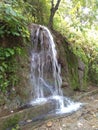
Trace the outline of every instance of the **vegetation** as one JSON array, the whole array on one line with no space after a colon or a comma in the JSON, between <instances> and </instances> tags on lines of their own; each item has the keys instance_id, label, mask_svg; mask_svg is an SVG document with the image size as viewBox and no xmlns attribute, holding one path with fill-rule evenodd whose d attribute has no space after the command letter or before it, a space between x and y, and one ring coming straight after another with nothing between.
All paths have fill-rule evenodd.
<instances>
[{"instance_id":1,"label":"vegetation","mask_svg":"<svg viewBox=\"0 0 98 130\"><path fill-rule=\"evenodd\" d=\"M13 69L11 68L10 67L9 59L15 54L14 50L10 48L4 49L5 48L0 48L0 58L1 62L0 67L0 88L3 92L7 89L5 88L10 85L10 83L11 79L10 81L11 76L10 74L10 77L8 77L8 73L12 74L13 73Z\"/></svg>"},{"instance_id":2,"label":"vegetation","mask_svg":"<svg viewBox=\"0 0 98 130\"><path fill-rule=\"evenodd\" d=\"M0 3L0 38L2 38L10 36L20 37L24 40L25 39L26 41L29 37L28 25L32 22L34 23L41 24L48 26L57 30L63 35L67 38L70 43L70 50L81 59L82 59L85 64L86 64L88 73L87 74L87 79L98 85L98 32L98 0L79 0L81 1L75 0L72 1L68 0L51 0L53 1L47 0L12 0L6 1L8 0L2 0ZM7 88L11 86L17 82L17 78L15 74L16 68L16 64L14 58L17 54L20 54L21 46L17 45L16 45L12 47L3 47L1 43L0 44L0 91L6 91ZM13 62L14 64L11 63Z\"/></svg>"},{"instance_id":3,"label":"vegetation","mask_svg":"<svg viewBox=\"0 0 98 130\"><path fill-rule=\"evenodd\" d=\"M8 2L0 2L0 26L1 24L0 33L0 37L2 37L6 35L10 35L17 36L27 37L28 35L27 24L27 20L25 16L23 16L22 12L21 14L22 10L20 5L20 8L17 7L19 3L15 1L10 1Z\"/></svg>"},{"instance_id":4,"label":"vegetation","mask_svg":"<svg viewBox=\"0 0 98 130\"><path fill-rule=\"evenodd\" d=\"M28 22L28 18L27 20L26 16L23 16L24 11L21 7L23 3L23 1L3 1L1 2L0 3L0 38L2 38L10 36L17 37L22 37L25 41L25 39L29 38L29 32L27 28ZM18 80L18 77L16 76L17 64L15 58L16 55L21 54L22 50L21 45L15 44L17 45L12 45L12 47L11 47L7 45L7 47L3 47L2 43L0 43L1 44L0 47L0 91L5 92L6 92L6 90L10 89L15 86ZM21 6L18 6L19 5Z\"/></svg>"},{"instance_id":5,"label":"vegetation","mask_svg":"<svg viewBox=\"0 0 98 130\"><path fill-rule=\"evenodd\" d=\"M3 130L8 130L6 129L15 130L20 130L18 123L19 121L19 117L17 115L7 120L4 126Z\"/></svg>"},{"instance_id":6,"label":"vegetation","mask_svg":"<svg viewBox=\"0 0 98 130\"><path fill-rule=\"evenodd\" d=\"M98 20L98 8L97 10L98 5L98 1L96 0L85 0L87 1L82 0L78 1L77 0L69 1L71 0L67 1L63 0L60 5L59 9L56 15L55 14L54 24L54 28L59 31L64 35L65 35L68 40L71 44L70 48L73 52L76 55L82 59L88 68L87 79L95 84L97 84L98 86L98 34L98 26L97 28Z\"/></svg>"},{"instance_id":7,"label":"vegetation","mask_svg":"<svg viewBox=\"0 0 98 130\"><path fill-rule=\"evenodd\" d=\"M61 1L62 0L57 0L56 4L54 6L54 0L52 0L51 2L51 6L50 13L51 11L49 21L49 27L52 28L53 28L53 19L55 14L58 9L59 5Z\"/></svg>"}]
</instances>

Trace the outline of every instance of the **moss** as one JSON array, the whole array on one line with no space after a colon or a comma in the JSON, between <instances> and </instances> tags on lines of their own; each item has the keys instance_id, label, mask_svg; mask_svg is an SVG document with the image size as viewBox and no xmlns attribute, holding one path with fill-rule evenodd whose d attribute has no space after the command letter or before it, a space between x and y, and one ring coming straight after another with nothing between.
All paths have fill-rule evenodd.
<instances>
[{"instance_id":1,"label":"moss","mask_svg":"<svg viewBox=\"0 0 98 130\"><path fill-rule=\"evenodd\" d=\"M87 84L88 80L88 66L89 65L85 64L85 70L83 80L82 90L86 90L87 88L87 86L88 82Z\"/></svg>"},{"instance_id":2,"label":"moss","mask_svg":"<svg viewBox=\"0 0 98 130\"><path fill-rule=\"evenodd\" d=\"M85 55L81 49L82 48L79 48L78 53L79 54L75 53L78 51L73 49L71 45L66 38L67 37L65 37L58 32L56 31L54 31L53 34L55 35L55 39L57 44L58 53L59 57L58 55L58 60L61 65L62 71L62 76L64 81L65 83L65 81L69 83L69 84L73 90L85 90L87 85L88 69L88 63L87 59ZM83 60L81 56L81 55L83 55ZM83 54L80 54L81 53ZM84 68L81 68L82 67Z\"/></svg>"},{"instance_id":3,"label":"moss","mask_svg":"<svg viewBox=\"0 0 98 130\"><path fill-rule=\"evenodd\" d=\"M12 130L12 129L17 127L18 125L19 120L19 116L17 115L15 115L15 116L8 119L4 124L3 130L8 130L6 129Z\"/></svg>"},{"instance_id":4,"label":"moss","mask_svg":"<svg viewBox=\"0 0 98 130\"><path fill-rule=\"evenodd\" d=\"M86 89L87 78L87 74L88 70L86 64L85 67L85 71L84 69L83 74L84 72L82 82L81 84L79 77L78 63L78 59L79 57L74 54L69 48L68 43L67 44L65 40L63 43L63 44L65 51L66 55L66 59L68 67L68 71L69 75L68 74L69 78L69 83L72 89L75 90L82 90Z\"/></svg>"},{"instance_id":5,"label":"moss","mask_svg":"<svg viewBox=\"0 0 98 130\"><path fill-rule=\"evenodd\" d=\"M69 74L70 84L72 88L72 89L77 90L75 89L79 89L80 84L79 83L78 70L78 60L76 56L70 51L69 50L68 48L67 50L67 58L68 66Z\"/></svg>"}]
</instances>

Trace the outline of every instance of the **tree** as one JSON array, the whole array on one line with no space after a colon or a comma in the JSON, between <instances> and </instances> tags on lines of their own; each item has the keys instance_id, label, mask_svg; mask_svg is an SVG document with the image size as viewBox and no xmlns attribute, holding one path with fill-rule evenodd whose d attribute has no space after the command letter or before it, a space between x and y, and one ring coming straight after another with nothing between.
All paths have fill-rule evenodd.
<instances>
[{"instance_id":1,"label":"tree","mask_svg":"<svg viewBox=\"0 0 98 130\"><path fill-rule=\"evenodd\" d=\"M57 0L56 4L54 4L54 0L51 0L51 11L50 9L51 13L50 11L49 24L48 23L49 28L51 28L52 30L53 26L53 19L55 14L58 9L59 5L61 1L62 0Z\"/></svg>"}]
</instances>

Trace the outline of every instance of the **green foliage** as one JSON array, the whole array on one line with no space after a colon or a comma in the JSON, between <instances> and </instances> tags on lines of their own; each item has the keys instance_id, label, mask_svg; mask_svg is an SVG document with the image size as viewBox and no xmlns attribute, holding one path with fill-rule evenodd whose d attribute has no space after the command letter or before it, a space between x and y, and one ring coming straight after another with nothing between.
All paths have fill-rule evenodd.
<instances>
[{"instance_id":1,"label":"green foliage","mask_svg":"<svg viewBox=\"0 0 98 130\"><path fill-rule=\"evenodd\" d=\"M8 120L5 124L3 129L6 130L8 129L13 130L20 130L18 123L19 119L19 117L17 115L9 119Z\"/></svg>"},{"instance_id":2,"label":"green foliage","mask_svg":"<svg viewBox=\"0 0 98 130\"><path fill-rule=\"evenodd\" d=\"M98 85L98 53L96 57L95 56L92 62L91 60L89 67L90 69L89 70L90 80L94 83ZM97 49L98 49L98 48L97 47Z\"/></svg>"},{"instance_id":3,"label":"green foliage","mask_svg":"<svg viewBox=\"0 0 98 130\"><path fill-rule=\"evenodd\" d=\"M13 130L20 130L20 129L19 125L17 125L13 128L11 129Z\"/></svg>"},{"instance_id":4,"label":"green foliage","mask_svg":"<svg viewBox=\"0 0 98 130\"><path fill-rule=\"evenodd\" d=\"M17 83L17 76L15 75L16 69L16 62L14 58L16 54L20 54L21 52L20 48L16 47L17 48L4 48L0 47L0 91L5 92L6 92L7 88L13 86Z\"/></svg>"},{"instance_id":5,"label":"green foliage","mask_svg":"<svg viewBox=\"0 0 98 130\"><path fill-rule=\"evenodd\" d=\"M48 23L50 11L50 0L28 0L27 3L31 5L33 8L34 9L31 9L32 20L33 22L38 24L47 25Z\"/></svg>"},{"instance_id":6,"label":"green foliage","mask_svg":"<svg viewBox=\"0 0 98 130\"><path fill-rule=\"evenodd\" d=\"M73 90L79 90L80 89L79 86L79 82L78 69L78 61L77 57L73 54L74 53L67 50L67 54L68 58L67 57L68 62L69 72L70 76L69 74L70 82L70 84ZM69 57L70 57L70 58L69 59Z\"/></svg>"},{"instance_id":7,"label":"green foliage","mask_svg":"<svg viewBox=\"0 0 98 130\"><path fill-rule=\"evenodd\" d=\"M0 2L0 37L5 37L9 38L9 36L15 36L24 38L22 39L24 40L29 37L28 25L31 19L30 15L31 14L27 12L34 8L28 3L21 0L12 0L6 1L8 0L3 0L1 1ZM15 56L19 54L21 54L21 47L17 47L16 45L11 45L14 47L12 48L9 47L7 48L0 47L0 91L5 92L13 86L15 86L18 81L18 79L16 75L17 65L18 64L15 59ZM28 16L30 17L27 17Z\"/></svg>"},{"instance_id":8,"label":"green foliage","mask_svg":"<svg viewBox=\"0 0 98 130\"><path fill-rule=\"evenodd\" d=\"M54 18L54 28L62 33L68 40L71 43L70 47L71 51L77 56L88 66L89 72L89 76L94 83L95 81L98 85L98 78L97 80L98 74L98 58L97 60L98 54L98 4L98 0L79 0L81 1L75 0L72 1L68 0L69 1L62 0L60 4L59 8ZM29 36L28 27L27 29L28 24L32 22L40 24L47 25L48 23L50 13L51 5L51 1L49 0L2 0L0 3L0 37L7 36L11 35L24 38L28 38ZM21 54L21 50L18 46L18 48L0 48L0 90L5 91L7 87L11 85L16 83L16 78L14 78L15 74L14 76L9 76L14 74L15 72L15 64L13 65L12 63L15 55L17 54ZM93 77L92 75L97 75ZM56 2L56 0L53 1Z\"/></svg>"},{"instance_id":9,"label":"green foliage","mask_svg":"<svg viewBox=\"0 0 98 130\"><path fill-rule=\"evenodd\" d=\"M13 6L13 2L11 4L11 0L10 2L0 2L0 37L4 36L5 35L11 35L15 36L28 37L29 35L29 33L27 27L28 21L26 17L22 15L24 14L21 13L22 9L21 11L20 8L17 8L17 4L18 4L15 0L14 2L15 2Z\"/></svg>"},{"instance_id":10,"label":"green foliage","mask_svg":"<svg viewBox=\"0 0 98 130\"><path fill-rule=\"evenodd\" d=\"M28 0L30 1L22 0L12 0L6 1L8 0L2 0L4 1L0 2L0 37L1 37L5 35L22 36L20 37L27 38L25 37L29 38L28 24L32 22L36 23L43 24L47 25L49 17L50 8L50 4L47 3L50 3L49 0L39 0L41 1L37 0L36 1L34 0Z\"/></svg>"},{"instance_id":11,"label":"green foliage","mask_svg":"<svg viewBox=\"0 0 98 130\"><path fill-rule=\"evenodd\" d=\"M72 52L76 55L86 64L88 72L86 77L91 81L97 84L98 84L98 59L97 61L98 53L98 15L98 1L94 0L93 1L89 0L83 0L77 1L79 0L67 1L63 0L55 17L54 21L55 29L61 32L67 38L70 43L70 48ZM94 75L96 76L93 76Z\"/></svg>"}]
</instances>

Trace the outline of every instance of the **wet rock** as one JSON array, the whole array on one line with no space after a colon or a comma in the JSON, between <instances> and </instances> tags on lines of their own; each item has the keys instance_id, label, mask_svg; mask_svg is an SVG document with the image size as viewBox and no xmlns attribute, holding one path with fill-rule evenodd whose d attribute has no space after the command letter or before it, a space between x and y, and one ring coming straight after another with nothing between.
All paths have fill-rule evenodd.
<instances>
[{"instance_id":1,"label":"wet rock","mask_svg":"<svg viewBox=\"0 0 98 130\"><path fill-rule=\"evenodd\" d=\"M15 120L17 116L18 120L17 118L19 125L22 130L31 130L32 129L37 125L41 123L47 118L49 117L46 116L47 114L48 113L54 109L55 109L55 105L51 102L47 102L46 104L39 106L32 107L23 109L24 110L16 111L16 112L12 109L8 115L6 116L4 116L0 117L0 130L4 130L3 128L6 122L12 123L9 121L11 120L12 122L15 117ZM52 124L50 121L48 124L48 127L51 127L52 125ZM33 123L30 123L31 122ZM30 129L29 128L30 126Z\"/></svg>"}]
</instances>

